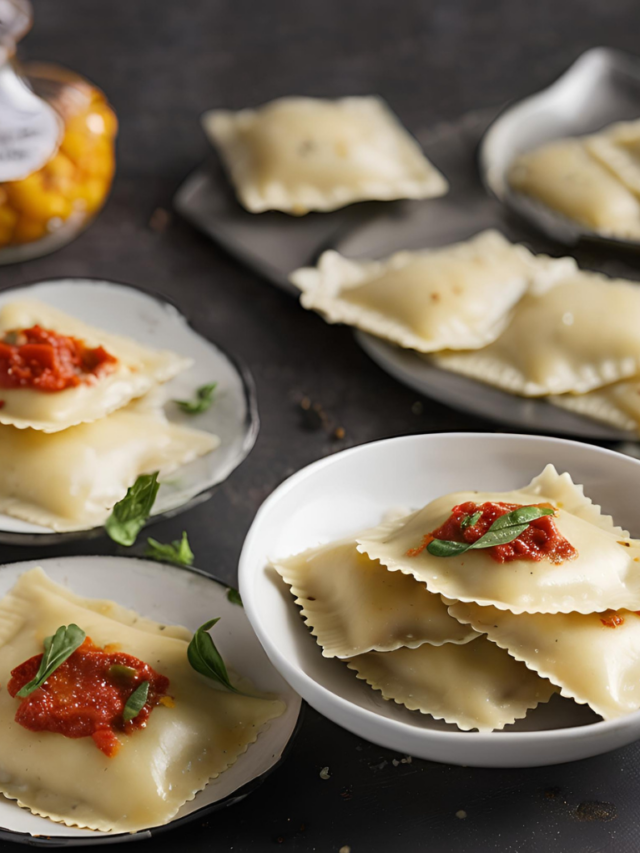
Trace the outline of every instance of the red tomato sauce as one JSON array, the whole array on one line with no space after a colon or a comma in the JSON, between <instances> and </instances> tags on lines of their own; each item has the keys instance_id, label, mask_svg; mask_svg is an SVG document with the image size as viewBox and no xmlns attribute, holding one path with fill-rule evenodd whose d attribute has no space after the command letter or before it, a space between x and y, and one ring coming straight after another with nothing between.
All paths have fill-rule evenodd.
<instances>
[{"instance_id":1,"label":"red tomato sauce","mask_svg":"<svg viewBox=\"0 0 640 853\"><path fill-rule=\"evenodd\" d=\"M577 552L565 537L561 535L555 523L553 516L547 515L531 522L526 530L511 542L487 548L486 552L499 564L516 560L540 561L546 558L555 564L576 556ZM424 538L422 545L408 552L408 556L416 556L423 551L433 539L445 540L473 544L487 532L496 519L520 507L516 504L488 502L480 505L472 502L466 502L453 508L451 516L438 528ZM482 513L474 525L464 526L463 521L478 512Z\"/></svg>"},{"instance_id":2,"label":"red tomato sauce","mask_svg":"<svg viewBox=\"0 0 640 853\"><path fill-rule=\"evenodd\" d=\"M41 687L20 701L14 720L27 729L35 732L46 731L61 734L69 738L92 737L97 747L108 757L114 757L121 744L116 734L129 734L146 726L153 708L166 697L164 704L170 704L171 700L167 695L169 680L135 657L125 653L104 651L95 646L87 637L82 645L62 664L52 674ZM14 698L19 690L36 676L43 655L36 655L12 670L8 693ZM136 718L125 723L122 716L127 699L144 680L149 682L148 699ZM135 675L112 670L113 666L128 667L135 670Z\"/></svg>"},{"instance_id":3,"label":"red tomato sauce","mask_svg":"<svg viewBox=\"0 0 640 853\"><path fill-rule=\"evenodd\" d=\"M30 328L6 333L0 343L0 389L32 388L44 392L58 392L85 382L91 382L114 369L117 359L102 347L92 348L86 347L82 340L62 335L36 325Z\"/></svg>"},{"instance_id":4,"label":"red tomato sauce","mask_svg":"<svg viewBox=\"0 0 640 853\"><path fill-rule=\"evenodd\" d=\"M606 610L601 616L600 621L605 627L612 628L617 628L624 624L624 616L617 612L612 610Z\"/></svg>"}]
</instances>

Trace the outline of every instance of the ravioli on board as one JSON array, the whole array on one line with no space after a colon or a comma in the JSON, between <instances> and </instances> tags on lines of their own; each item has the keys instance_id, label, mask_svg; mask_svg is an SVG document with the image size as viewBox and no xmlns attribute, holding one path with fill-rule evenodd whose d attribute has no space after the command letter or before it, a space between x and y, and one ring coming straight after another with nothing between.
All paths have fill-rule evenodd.
<instances>
[{"instance_id":1,"label":"ravioli on board","mask_svg":"<svg viewBox=\"0 0 640 853\"><path fill-rule=\"evenodd\" d=\"M299 216L311 211L329 211L363 200L421 199L444 195L449 187L446 180L426 158L417 142L404 128L382 99L371 96L329 100L307 97L283 97L257 108L238 111L212 110L202 117L205 131L220 154L241 203L253 214L275 209Z\"/></svg>"}]
</instances>

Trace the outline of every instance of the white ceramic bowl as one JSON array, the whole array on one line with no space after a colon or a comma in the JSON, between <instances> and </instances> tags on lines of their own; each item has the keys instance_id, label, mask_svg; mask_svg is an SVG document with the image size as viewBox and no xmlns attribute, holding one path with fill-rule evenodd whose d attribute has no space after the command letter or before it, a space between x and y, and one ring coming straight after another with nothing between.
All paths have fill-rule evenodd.
<instances>
[{"instance_id":1,"label":"white ceramic bowl","mask_svg":"<svg viewBox=\"0 0 640 853\"><path fill-rule=\"evenodd\" d=\"M301 707L300 699L286 684L266 659L241 606L229 602L224 585L196 569L185 569L149 561L124 557L76 556L18 563L0 567L0 599L8 592L23 572L39 564L53 580L83 596L112 599L153 619L168 624L180 624L193 631L211 617L222 617L215 633L215 641L227 665L250 678L261 691L279 694L288 705L285 713L270 724L237 762L182 807L174 819L167 824L133 833L107 833L68 827L35 815L0 795L0 847L5 840L49 847L105 844L143 840L204 817L211 812L244 799L279 764L296 729Z\"/></svg>"},{"instance_id":2,"label":"white ceramic bowl","mask_svg":"<svg viewBox=\"0 0 640 853\"><path fill-rule=\"evenodd\" d=\"M640 712L605 723L586 707L558 697L529 713L526 719L500 733L467 733L386 700L362 682L338 660L326 660L299 615L287 587L267 565L270 558L288 555L375 525L390 508L417 508L437 496L461 489L508 490L524 486L550 462L585 486L586 493L619 523L637 535L640 528L636 510L640 503L640 463L626 456L581 443L550 438L518 435L459 433L401 437L364 445L338 453L312 464L283 483L262 505L246 538L240 561L240 587L247 615L270 659L282 675L312 706L338 724L382 746L421 758L463 765L493 767L522 767L561 763L603 753L640 738Z\"/></svg>"}]
</instances>

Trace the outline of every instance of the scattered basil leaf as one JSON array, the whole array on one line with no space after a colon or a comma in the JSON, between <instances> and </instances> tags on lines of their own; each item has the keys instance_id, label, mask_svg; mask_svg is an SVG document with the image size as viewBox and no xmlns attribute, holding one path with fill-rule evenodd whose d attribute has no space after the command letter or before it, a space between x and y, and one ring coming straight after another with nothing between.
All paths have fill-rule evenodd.
<instances>
[{"instance_id":1,"label":"scattered basil leaf","mask_svg":"<svg viewBox=\"0 0 640 853\"><path fill-rule=\"evenodd\" d=\"M159 487L157 480L159 471L148 475L140 475L134 484L129 488L125 497L115 505L105 525L108 535L119 544L129 547L134 544L139 533L149 516L155 500Z\"/></svg>"},{"instance_id":2,"label":"scattered basil leaf","mask_svg":"<svg viewBox=\"0 0 640 853\"><path fill-rule=\"evenodd\" d=\"M243 607L243 603L240 594L238 590L232 587L227 589L227 598L229 602Z\"/></svg>"},{"instance_id":3,"label":"scattered basil leaf","mask_svg":"<svg viewBox=\"0 0 640 853\"><path fill-rule=\"evenodd\" d=\"M223 660L208 632L220 619L214 618L201 626L195 633L188 647L188 660L194 670L215 681L234 693L240 693L230 682L227 670Z\"/></svg>"},{"instance_id":4,"label":"scattered basil leaf","mask_svg":"<svg viewBox=\"0 0 640 853\"><path fill-rule=\"evenodd\" d=\"M60 626L53 636L44 639L44 652L36 676L19 690L16 697L23 698L28 696L43 684L61 664L65 662L78 647L83 643L86 636L84 631L73 623L68 626Z\"/></svg>"},{"instance_id":5,"label":"scattered basil leaf","mask_svg":"<svg viewBox=\"0 0 640 853\"><path fill-rule=\"evenodd\" d=\"M457 555L473 549L483 549L509 543L514 540L526 530L531 522L544 516L553 515L555 511L551 508L530 506L518 508L496 519L486 533L474 543L463 543L447 540L434 539L427 545L427 551L434 556L445 557Z\"/></svg>"},{"instance_id":6,"label":"scattered basil leaf","mask_svg":"<svg viewBox=\"0 0 640 853\"><path fill-rule=\"evenodd\" d=\"M125 723L129 722L137 717L146 703L148 696L150 684L148 681L144 681L131 693L124 707L122 716Z\"/></svg>"},{"instance_id":7,"label":"scattered basil leaf","mask_svg":"<svg viewBox=\"0 0 640 853\"><path fill-rule=\"evenodd\" d=\"M187 533L183 532L181 540L175 540L168 544L163 544L152 538L148 538L145 552L145 556L151 559L159 561L173 563L178 565L191 566L194 561L194 555L190 547L188 540Z\"/></svg>"},{"instance_id":8,"label":"scattered basil leaf","mask_svg":"<svg viewBox=\"0 0 640 853\"><path fill-rule=\"evenodd\" d=\"M474 526L478 522L482 515L482 511L478 511L471 515L467 515L462 521L460 526L462 530L472 526Z\"/></svg>"},{"instance_id":9,"label":"scattered basil leaf","mask_svg":"<svg viewBox=\"0 0 640 853\"><path fill-rule=\"evenodd\" d=\"M194 400L173 400L185 413L194 415L203 413L209 409L213 402L214 397L214 393L218 383L214 382L209 384L204 385L197 389Z\"/></svg>"}]
</instances>

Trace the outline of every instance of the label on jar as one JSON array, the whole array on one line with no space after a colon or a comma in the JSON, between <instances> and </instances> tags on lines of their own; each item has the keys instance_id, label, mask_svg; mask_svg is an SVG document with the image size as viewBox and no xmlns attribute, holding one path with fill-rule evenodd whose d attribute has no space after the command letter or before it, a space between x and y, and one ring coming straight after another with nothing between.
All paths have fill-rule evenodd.
<instances>
[{"instance_id":1,"label":"label on jar","mask_svg":"<svg viewBox=\"0 0 640 853\"><path fill-rule=\"evenodd\" d=\"M21 180L47 163L56 152L62 135L62 121L58 114L43 100L35 95L15 72L11 64L6 64L0 68L0 182Z\"/></svg>"}]
</instances>

